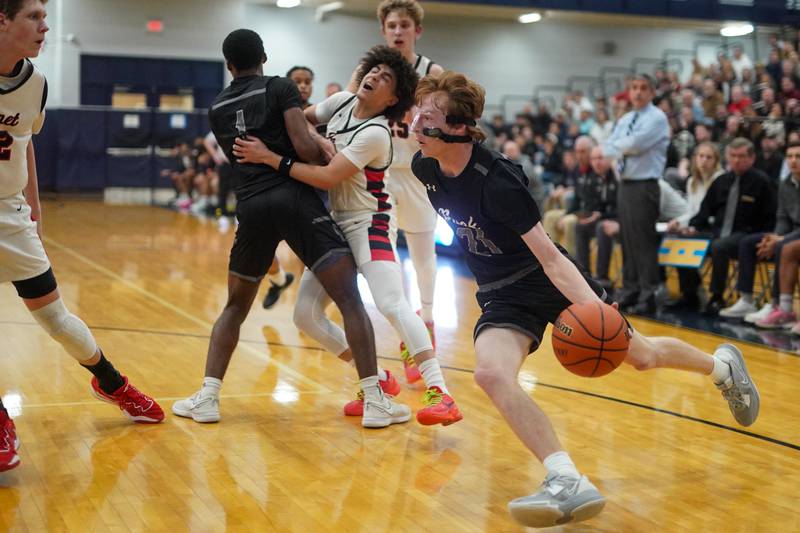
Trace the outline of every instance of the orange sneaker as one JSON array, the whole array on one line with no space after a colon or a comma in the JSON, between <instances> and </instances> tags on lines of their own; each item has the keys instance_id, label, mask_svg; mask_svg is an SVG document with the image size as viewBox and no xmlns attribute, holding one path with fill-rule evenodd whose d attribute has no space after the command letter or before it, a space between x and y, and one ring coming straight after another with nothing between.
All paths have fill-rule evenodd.
<instances>
[{"instance_id":1,"label":"orange sneaker","mask_svg":"<svg viewBox=\"0 0 800 533\"><path fill-rule=\"evenodd\" d=\"M423 425L434 425L440 423L445 426L455 423L464 418L450 394L443 393L439 387L434 386L427 389L423 399L423 403L426 407L418 411L416 415L419 423Z\"/></svg>"},{"instance_id":2,"label":"orange sneaker","mask_svg":"<svg viewBox=\"0 0 800 533\"><path fill-rule=\"evenodd\" d=\"M384 393L385 394L393 397L397 395L401 392L401 386L393 374L389 371L385 370L387 376L387 380L379 380L379 384ZM363 391L359 390L356 399L345 404L344 409L343 408L345 416L363 416Z\"/></svg>"},{"instance_id":3,"label":"orange sneaker","mask_svg":"<svg viewBox=\"0 0 800 533\"><path fill-rule=\"evenodd\" d=\"M11 418L0 413L5 419L0 427L0 472L10 470L17 467L20 463L19 457L17 451L20 445L18 438L17 438L14 424Z\"/></svg>"},{"instance_id":4,"label":"orange sneaker","mask_svg":"<svg viewBox=\"0 0 800 533\"><path fill-rule=\"evenodd\" d=\"M163 410L155 400L144 394L131 384L126 376L122 376L125 384L112 394L108 394L100 388L97 378L93 377L91 383L92 392L95 397L103 401L117 405L127 417L136 422L141 423L156 423L161 422L164 418Z\"/></svg>"}]
</instances>

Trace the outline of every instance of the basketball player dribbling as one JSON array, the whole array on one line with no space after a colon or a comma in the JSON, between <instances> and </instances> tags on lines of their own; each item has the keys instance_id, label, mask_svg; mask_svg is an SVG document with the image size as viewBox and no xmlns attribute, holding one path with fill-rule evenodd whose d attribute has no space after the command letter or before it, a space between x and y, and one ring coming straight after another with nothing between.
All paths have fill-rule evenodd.
<instances>
[{"instance_id":1,"label":"basketball player dribbling","mask_svg":"<svg viewBox=\"0 0 800 533\"><path fill-rule=\"evenodd\" d=\"M45 0L6 0L0 4L0 282L12 282L18 294L38 324L75 359L92 374L91 391L99 399L116 405L132 420L142 423L155 423L163 421L164 413L154 400L137 390L105 357L85 323L67 310L60 296L55 277L41 241L42 229L34 148L31 137L40 131L44 122L47 85L45 78L28 58L38 57L47 32ZM19 466L19 443L14 424L0 400L0 472Z\"/></svg>"},{"instance_id":2,"label":"basketball player dribbling","mask_svg":"<svg viewBox=\"0 0 800 533\"><path fill-rule=\"evenodd\" d=\"M398 51L385 46L376 46L362 60L357 78L359 89L354 93L343 91L306 110L306 118L313 124L327 124L327 135L334 143L338 152L326 167L295 163L288 172L290 176L311 186L329 190L333 218L344 233L360 271L366 279L378 309L388 320L420 363L419 368L427 387L424 399L425 407L416 413L418 421L424 425L440 424L449 425L461 419L462 415L449 394L424 321L413 312L403 293L401 272L395 249L394 211L391 196L385 192L384 174L392 159L392 138L389 132L388 120L402 117L411 106L418 78L411 66ZM349 348L341 329L325 316L324 310L331 300L312 272L306 271L301 279L294 318L298 327L344 361L350 359ZM277 169L282 158L256 141L245 141L238 139L234 151L240 162L263 163ZM400 391L390 373L379 374L385 392L392 395ZM362 396L345 406L345 415L361 416L363 403Z\"/></svg>"},{"instance_id":3,"label":"basketball player dribbling","mask_svg":"<svg viewBox=\"0 0 800 533\"><path fill-rule=\"evenodd\" d=\"M603 288L582 271L566 252L551 241L542 226L538 207L524 185L527 181L520 167L480 144L485 134L475 125L484 110L484 88L459 73L449 72L421 79L416 95L417 110L411 127L421 150L413 157L412 170L425 186L432 204L454 230L478 285L477 299L482 311L474 330L476 361L475 378L524 445L543 463L548 472L539 492L509 502L511 515L526 526L545 527L591 518L601 511L606 500L586 476L580 474L567 452L563 449L547 416L519 385L516 377L527 355L538 348L546 327L569 305L608 298ZM729 344L720 345L711 356L678 339L667 337L645 337L632 330L627 362L638 370L671 368L709 375L726 400L736 421L746 427L755 422L759 411L759 395L738 348Z\"/></svg>"},{"instance_id":4,"label":"basketball player dribbling","mask_svg":"<svg viewBox=\"0 0 800 533\"><path fill-rule=\"evenodd\" d=\"M419 312L428 329L435 350L433 311L436 271L435 236L437 216L428 199L424 188L414 177L410 169L412 155L418 150L409 128L411 118L408 114L401 119L388 121L392 136L393 156L387 181L388 190L395 200L398 228L403 230L408 250L416 275L421 305ZM397 49L414 68L420 78L429 74L441 74L443 68L427 57L416 53L416 42L422 34L423 7L415 0L382 0L377 9L377 15L386 44L391 48ZM416 361L403 342L400 347L407 382L412 383L421 378L418 366L422 361ZM347 90L354 92L357 87L352 80Z\"/></svg>"}]
</instances>

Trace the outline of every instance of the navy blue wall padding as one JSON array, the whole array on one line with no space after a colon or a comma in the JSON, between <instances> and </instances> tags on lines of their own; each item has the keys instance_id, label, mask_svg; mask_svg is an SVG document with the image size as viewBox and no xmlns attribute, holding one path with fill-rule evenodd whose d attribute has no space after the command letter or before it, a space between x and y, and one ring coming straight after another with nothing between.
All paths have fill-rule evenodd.
<instances>
[{"instance_id":1,"label":"navy blue wall padding","mask_svg":"<svg viewBox=\"0 0 800 533\"><path fill-rule=\"evenodd\" d=\"M163 148L171 148L182 141L193 143L194 139L198 136L197 125L199 114L193 113L169 112L161 112L157 111L153 114L155 118L152 139L153 145ZM183 117L184 127L177 127L181 119L178 117Z\"/></svg>"},{"instance_id":2,"label":"navy blue wall padding","mask_svg":"<svg viewBox=\"0 0 800 533\"><path fill-rule=\"evenodd\" d=\"M54 186L54 190L100 190L105 187L107 174L105 148L106 115L104 111L74 110L59 110L57 144L57 169L58 174Z\"/></svg>"},{"instance_id":3,"label":"navy blue wall padding","mask_svg":"<svg viewBox=\"0 0 800 533\"><path fill-rule=\"evenodd\" d=\"M110 187L137 187L148 188L153 185L153 175L154 165L152 155L140 156L118 156L110 155L108 158L108 180L107 185Z\"/></svg>"},{"instance_id":4,"label":"navy blue wall padding","mask_svg":"<svg viewBox=\"0 0 800 533\"><path fill-rule=\"evenodd\" d=\"M125 111L111 110L107 112L108 114L108 125L107 146L112 147L140 148L149 146L152 141L152 111ZM138 118L138 124L134 124L131 120L134 116ZM126 120L130 121L126 126Z\"/></svg>"},{"instance_id":5,"label":"navy blue wall padding","mask_svg":"<svg viewBox=\"0 0 800 533\"><path fill-rule=\"evenodd\" d=\"M193 94L195 99L194 106L198 108L207 108L215 96L224 88L224 63L220 61L186 60L116 56L101 56L81 54L81 105L110 105L112 96L116 87L125 87L128 92L145 93L148 107L159 107L160 95Z\"/></svg>"},{"instance_id":6,"label":"navy blue wall padding","mask_svg":"<svg viewBox=\"0 0 800 533\"><path fill-rule=\"evenodd\" d=\"M54 190L58 172L58 111L48 111L46 117L44 125L39 134L33 137L34 147L36 157L37 175L40 190Z\"/></svg>"}]
</instances>

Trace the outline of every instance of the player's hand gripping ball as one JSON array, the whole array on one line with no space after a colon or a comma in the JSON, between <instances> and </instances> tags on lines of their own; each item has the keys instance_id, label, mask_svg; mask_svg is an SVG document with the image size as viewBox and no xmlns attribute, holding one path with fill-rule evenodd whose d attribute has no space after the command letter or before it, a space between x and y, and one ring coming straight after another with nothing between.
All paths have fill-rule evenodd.
<instances>
[{"instance_id":1,"label":"player's hand gripping ball","mask_svg":"<svg viewBox=\"0 0 800 533\"><path fill-rule=\"evenodd\" d=\"M618 367L627 356L630 339L632 335L627 322L617 309L598 301L592 301L581 304L573 304L562 312L554 323L552 335L552 345L556 356L561 364L572 373L585 377L598 377L606 375Z\"/></svg>"}]
</instances>

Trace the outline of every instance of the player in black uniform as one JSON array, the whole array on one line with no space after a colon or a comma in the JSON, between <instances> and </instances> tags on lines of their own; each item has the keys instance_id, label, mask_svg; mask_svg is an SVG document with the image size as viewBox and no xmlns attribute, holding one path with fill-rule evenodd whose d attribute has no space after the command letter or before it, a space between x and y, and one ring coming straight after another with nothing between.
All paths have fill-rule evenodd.
<instances>
[{"instance_id":1,"label":"player in black uniform","mask_svg":"<svg viewBox=\"0 0 800 533\"><path fill-rule=\"evenodd\" d=\"M298 90L290 79L263 75L262 69L266 56L260 37L254 31L242 29L228 35L223 44L223 54L234 81L213 102L209 113L212 131L238 175L236 193L239 224L230 257L228 284L228 301L212 332L206 363L205 377L202 389L190 398L176 402L172 409L176 415L193 418L196 422L215 422L219 420L219 392L225 372L239 337L240 327L247 315L280 241L285 240L302 261L312 270L342 313L346 335L354 357L366 400L364 409L374 418L387 417L385 426L391 423L392 400L384 396L378 384L374 334L356 285L356 267L347 242L312 188L289 177L289 169L298 158L319 164L323 159L323 152L308 133ZM231 151L235 140L239 136L259 139L271 149L284 156L278 171L264 165L238 162Z\"/></svg>"},{"instance_id":2,"label":"player in black uniform","mask_svg":"<svg viewBox=\"0 0 800 533\"><path fill-rule=\"evenodd\" d=\"M411 127L420 147L412 162L412 171L425 186L432 205L454 230L479 287L476 297L483 312L474 329L476 360L475 378L525 445L543 462L548 472L540 492L511 501L508 507L513 517L527 526L542 527L591 518L602 510L605 500L587 478L581 475L563 449L546 415L521 388L516 377L525 357L539 346L546 326L571 304L606 298L605 291L586 274L564 250L553 243L543 229L537 205L526 189L526 179L520 167L480 144L485 134L475 125L484 108L484 89L460 73L446 72L438 76L428 76L422 79L416 93L418 109ZM627 361L637 369L674 368L710 375L725 397L736 420L744 426L754 423L759 409L758 393L746 369L741 352L733 345L723 344L711 356L682 341L669 337L647 338L633 330Z\"/></svg>"}]
</instances>

